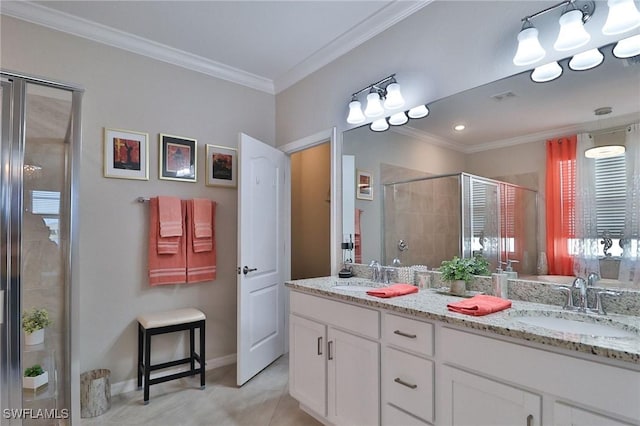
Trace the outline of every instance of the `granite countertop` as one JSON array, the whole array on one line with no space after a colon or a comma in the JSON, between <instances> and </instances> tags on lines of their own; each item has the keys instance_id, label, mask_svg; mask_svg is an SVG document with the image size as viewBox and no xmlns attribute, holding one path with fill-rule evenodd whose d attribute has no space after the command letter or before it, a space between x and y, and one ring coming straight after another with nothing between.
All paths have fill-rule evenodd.
<instances>
[{"instance_id":1,"label":"granite countertop","mask_svg":"<svg viewBox=\"0 0 640 426\"><path fill-rule=\"evenodd\" d=\"M500 312L478 317L448 311L446 304L463 300L459 297L441 294L432 289L421 289L418 293L386 299L370 296L363 291L342 290L333 288L337 285L353 285L382 286L360 277L343 279L334 276L309 279L288 281L284 284L294 290L367 306L384 309L425 319L435 320L459 326L488 331L502 335L551 346L590 354L640 365L640 316L610 314L603 316L588 314L580 314L565 311L559 306L513 300L511 308ZM571 318L580 315L585 321L603 324L614 323L616 327L631 332L635 337L618 338L593 336L555 331L521 322L513 318L524 316L546 316Z\"/></svg>"}]
</instances>

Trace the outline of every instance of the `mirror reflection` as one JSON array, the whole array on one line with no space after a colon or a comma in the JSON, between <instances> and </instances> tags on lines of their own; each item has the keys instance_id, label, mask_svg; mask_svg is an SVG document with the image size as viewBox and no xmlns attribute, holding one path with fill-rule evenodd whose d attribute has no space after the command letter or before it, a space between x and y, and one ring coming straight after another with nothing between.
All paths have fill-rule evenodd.
<instances>
[{"instance_id":1,"label":"mirror reflection","mask_svg":"<svg viewBox=\"0 0 640 426\"><path fill-rule=\"evenodd\" d=\"M640 122L640 58L617 59L611 55L611 45L602 49L607 59L597 68L581 72L569 71L565 60L560 62L566 73L557 80L543 84L531 82L528 73L523 73L428 104L431 112L427 117L384 132L373 132L366 126L346 131L343 136L343 233L347 239L350 234L362 243L354 261L367 264L374 259L391 265L394 260L405 265L421 264L433 268L454 255L470 255L480 252L491 260L493 267L509 259L520 261L512 267L522 275L573 275L572 273L552 271L557 253L547 247L546 188L547 141L573 135L584 135L589 145L613 142L628 144L629 125ZM585 268L594 268L594 257L604 282L615 285L620 273L621 239L624 226L608 224L605 219L598 227L597 240L592 233L588 239L567 239L568 251L585 253L584 246L595 246L597 251ZM355 177L359 170L371 174L373 198L365 200L358 198ZM601 193L611 193L607 176L619 172L599 161L599 184ZM503 188L513 188L511 210L519 212L518 218L508 222L497 211L508 209L503 198L508 198ZM603 212L612 200L600 197L589 200ZM512 238L517 229L525 229L527 239L518 243ZM628 165L630 146L616 162ZM625 194L618 196L619 211L624 211ZM632 241L627 249L638 255L637 241ZM596 115L595 111L604 107L612 109L608 114ZM497 243L495 229L501 230L504 236ZM464 193L463 181L468 176L468 193ZM454 131L456 124L464 124L464 131ZM516 188L529 196L514 196ZM401 240L407 246L402 250L398 248ZM639 170L627 167L625 174ZM594 165L590 176L595 179L596 171ZM584 157L582 149L575 158Z\"/></svg>"}]
</instances>

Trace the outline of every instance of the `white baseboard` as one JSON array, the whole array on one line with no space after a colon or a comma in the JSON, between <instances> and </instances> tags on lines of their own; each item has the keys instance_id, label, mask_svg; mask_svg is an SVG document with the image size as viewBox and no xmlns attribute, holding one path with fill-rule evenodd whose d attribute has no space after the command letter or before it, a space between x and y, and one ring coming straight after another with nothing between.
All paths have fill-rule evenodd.
<instances>
[{"instance_id":1,"label":"white baseboard","mask_svg":"<svg viewBox=\"0 0 640 426\"><path fill-rule=\"evenodd\" d=\"M229 355L207 360L205 364L205 370L208 371L224 366L236 363L237 357L235 353ZM111 394L115 395L132 391L138 389L137 384L137 378L127 380L111 384ZM177 372L184 371L184 368L177 367L163 370L157 374L161 375L177 373Z\"/></svg>"}]
</instances>

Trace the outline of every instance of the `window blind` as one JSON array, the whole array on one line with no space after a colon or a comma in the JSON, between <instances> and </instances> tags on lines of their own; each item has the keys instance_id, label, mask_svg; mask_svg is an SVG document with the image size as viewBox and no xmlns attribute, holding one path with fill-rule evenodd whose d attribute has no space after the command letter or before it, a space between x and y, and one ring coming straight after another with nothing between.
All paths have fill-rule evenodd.
<instances>
[{"instance_id":1,"label":"window blind","mask_svg":"<svg viewBox=\"0 0 640 426\"><path fill-rule=\"evenodd\" d=\"M31 192L32 210L32 214L57 215L59 214L60 200L60 192L54 191L43 191L35 190Z\"/></svg>"},{"instance_id":2,"label":"window blind","mask_svg":"<svg viewBox=\"0 0 640 426\"><path fill-rule=\"evenodd\" d=\"M626 187L626 178L625 155L620 156L595 160L595 190L597 221L597 231L599 236L602 236L604 231L609 231L611 237L621 236L624 228L625 213Z\"/></svg>"}]
</instances>

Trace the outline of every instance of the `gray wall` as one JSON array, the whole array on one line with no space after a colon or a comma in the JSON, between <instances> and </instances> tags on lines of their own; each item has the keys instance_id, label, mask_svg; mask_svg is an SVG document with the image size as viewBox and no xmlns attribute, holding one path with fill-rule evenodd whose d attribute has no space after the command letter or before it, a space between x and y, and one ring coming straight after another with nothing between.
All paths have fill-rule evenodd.
<instances>
[{"instance_id":1,"label":"gray wall","mask_svg":"<svg viewBox=\"0 0 640 426\"><path fill-rule=\"evenodd\" d=\"M2 68L82 85L86 90L83 101L83 139L80 183L80 305L79 309L80 371L105 367L112 371L112 384L135 377L137 347L135 317L142 313L182 307L197 307L207 314L207 357L213 366L216 359L232 360L236 350L236 266L237 190L204 186L205 143L236 147L239 131L275 145L275 103L274 96L86 40L3 16L0 21L2 46L0 61ZM150 287L146 278L147 258L148 206L135 201L137 196L173 195L185 199L196 197L217 200L216 237L218 248L218 278L213 282L185 285ZM103 178L103 127L127 129L149 133L149 181ZM198 139L198 183L189 183L158 180L158 133L167 133ZM170 335L154 344L154 355L165 359L183 350Z\"/></svg>"}]
</instances>

